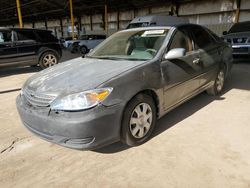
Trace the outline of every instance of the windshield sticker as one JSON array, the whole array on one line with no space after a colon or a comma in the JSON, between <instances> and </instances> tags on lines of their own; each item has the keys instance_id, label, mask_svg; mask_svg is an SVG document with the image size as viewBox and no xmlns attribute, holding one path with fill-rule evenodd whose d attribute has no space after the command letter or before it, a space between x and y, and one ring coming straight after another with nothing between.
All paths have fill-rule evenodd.
<instances>
[{"instance_id":1,"label":"windshield sticker","mask_svg":"<svg viewBox=\"0 0 250 188\"><path fill-rule=\"evenodd\" d=\"M165 33L165 30L148 30L150 31L145 31L142 35L143 37L149 35L161 35Z\"/></svg>"}]
</instances>

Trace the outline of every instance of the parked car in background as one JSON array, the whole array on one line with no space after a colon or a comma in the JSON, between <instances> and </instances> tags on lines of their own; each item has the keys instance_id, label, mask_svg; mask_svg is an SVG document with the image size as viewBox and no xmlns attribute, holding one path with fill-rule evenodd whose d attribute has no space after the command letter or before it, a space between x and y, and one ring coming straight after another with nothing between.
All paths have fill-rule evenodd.
<instances>
[{"instance_id":1,"label":"parked car in background","mask_svg":"<svg viewBox=\"0 0 250 188\"><path fill-rule=\"evenodd\" d=\"M189 20L185 18L173 16L165 15L155 14L157 15L150 15L138 17L134 18L127 27L127 29L134 28L142 27L163 26L169 26L179 24L184 24L189 23Z\"/></svg>"},{"instance_id":2,"label":"parked car in background","mask_svg":"<svg viewBox=\"0 0 250 188\"><path fill-rule=\"evenodd\" d=\"M67 48L68 44L67 40L68 41L72 41L72 37L65 37L67 38L61 37L59 40L60 43L62 48Z\"/></svg>"},{"instance_id":3,"label":"parked car in background","mask_svg":"<svg viewBox=\"0 0 250 188\"><path fill-rule=\"evenodd\" d=\"M225 41L232 45L233 51L233 57L236 59L242 59L249 58L250 56L250 21L246 22L242 22L234 24L229 30L228 32L226 31L223 32L223 37Z\"/></svg>"},{"instance_id":4,"label":"parked car in background","mask_svg":"<svg viewBox=\"0 0 250 188\"><path fill-rule=\"evenodd\" d=\"M42 68L46 68L54 65L58 63L60 58L62 55L62 51L59 43L57 39L52 35L51 31L34 29L28 29L6 28L0 28L0 67L19 66L26 66L28 65L33 66L38 65L42 67Z\"/></svg>"},{"instance_id":5,"label":"parked car in background","mask_svg":"<svg viewBox=\"0 0 250 188\"><path fill-rule=\"evenodd\" d=\"M202 26L189 24L174 26L137 28L117 32L99 45L84 58L78 58L64 63L38 73L29 78L22 88L22 92L17 98L17 107L23 123L30 131L46 140L68 147L78 149L95 149L120 140L130 146L136 146L144 143L149 139L155 127L157 120L171 110L200 93L206 90L209 94L216 95L222 92L225 80L229 73L232 65L232 49L224 41Z\"/></svg>"},{"instance_id":6,"label":"parked car in background","mask_svg":"<svg viewBox=\"0 0 250 188\"><path fill-rule=\"evenodd\" d=\"M89 52L89 50L93 49L102 42L106 39L106 35L87 35L85 39L80 41L78 45L78 51L82 54L84 55L85 54Z\"/></svg>"},{"instance_id":7,"label":"parked car in background","mask_svg":"<svg viewBox=\"0 0 250 188\"><path fill-rule=\"evenodd\" d=\"M89 50L94 48L99 44L106 39L106 35L82 35L79 40L72 41L72 43L68 46L68 50L73 53L78 52L79 52L84 55L85 54L89 52Z\"/></svg>"}]
</instances>

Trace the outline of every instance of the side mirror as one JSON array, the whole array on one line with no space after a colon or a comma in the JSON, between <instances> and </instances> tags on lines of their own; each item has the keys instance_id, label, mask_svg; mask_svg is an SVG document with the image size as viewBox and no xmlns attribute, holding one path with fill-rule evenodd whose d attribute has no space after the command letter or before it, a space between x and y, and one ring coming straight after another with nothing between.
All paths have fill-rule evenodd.
<instances>
[{"instance_id":1,"label":"side mirror","mask_svg":"<svg viewBox=\"0 0 250 188\"><path fill-rule=\"evenodd\" d=\"M229 33L227 31L222 31L224 32L221 34L226 35Z\"/></svg>"},{"instance_id":2,"label":"side mirror","mask_svg":"<svg viewBox=\"0 0 250 188\"><path fill-rule=\"evenodd\" d=\"M180 58L184 56L185 56L186 52L187 51L183 48L176 48L171 50L165 54L164 59L168 60Z\"/></svg>"}]
</instances>

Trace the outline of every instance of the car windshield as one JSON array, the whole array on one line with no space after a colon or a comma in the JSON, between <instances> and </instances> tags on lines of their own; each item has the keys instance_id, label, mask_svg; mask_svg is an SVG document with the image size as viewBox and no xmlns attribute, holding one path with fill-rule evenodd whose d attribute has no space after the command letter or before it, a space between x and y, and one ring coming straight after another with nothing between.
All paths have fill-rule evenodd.
<instances>
[{"instance_id":1,"label":"car windshield","mask_svg":"<svg viewBox=\"0 0 250 188\"><path fill-rule=\"evenodd\" d=\"M233 33L244 32L250 32L250 22L241 22L243 23L238 23L233 25L229 31L229 33Z\"/></svg>"},{"instance_id":2,"label":"car windshield","mask_svg":"<svg viewBox=\"0 0 250 188\"><path fill-rule=\"evenodd\" d=\"M130 30L119 32L113 35L106 40L102 43L90 53L87 57L93 58L118 60L122 59L127 60L136 60L141 61L153 59L159 50L169 30L167 29L152 29L150 30L140 30L142 31L134 30Z\"/></svg>"}]
</instances>

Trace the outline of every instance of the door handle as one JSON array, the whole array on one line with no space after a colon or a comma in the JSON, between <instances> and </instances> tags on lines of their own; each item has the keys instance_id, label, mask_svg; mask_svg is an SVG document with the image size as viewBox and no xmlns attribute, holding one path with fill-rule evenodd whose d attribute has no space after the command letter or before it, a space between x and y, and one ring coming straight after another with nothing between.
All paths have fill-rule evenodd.
<instances>
[{"instance_id":1,"label":"door handle","mask_svg":"<svg viewBox=\"0 0 250 188\"><path fill-rule=\"evenodd\" d=\"M199 58L195 58L193 61L193 64L199 64L200 63L200 59Z\"/></svg>"}]
</instances>

